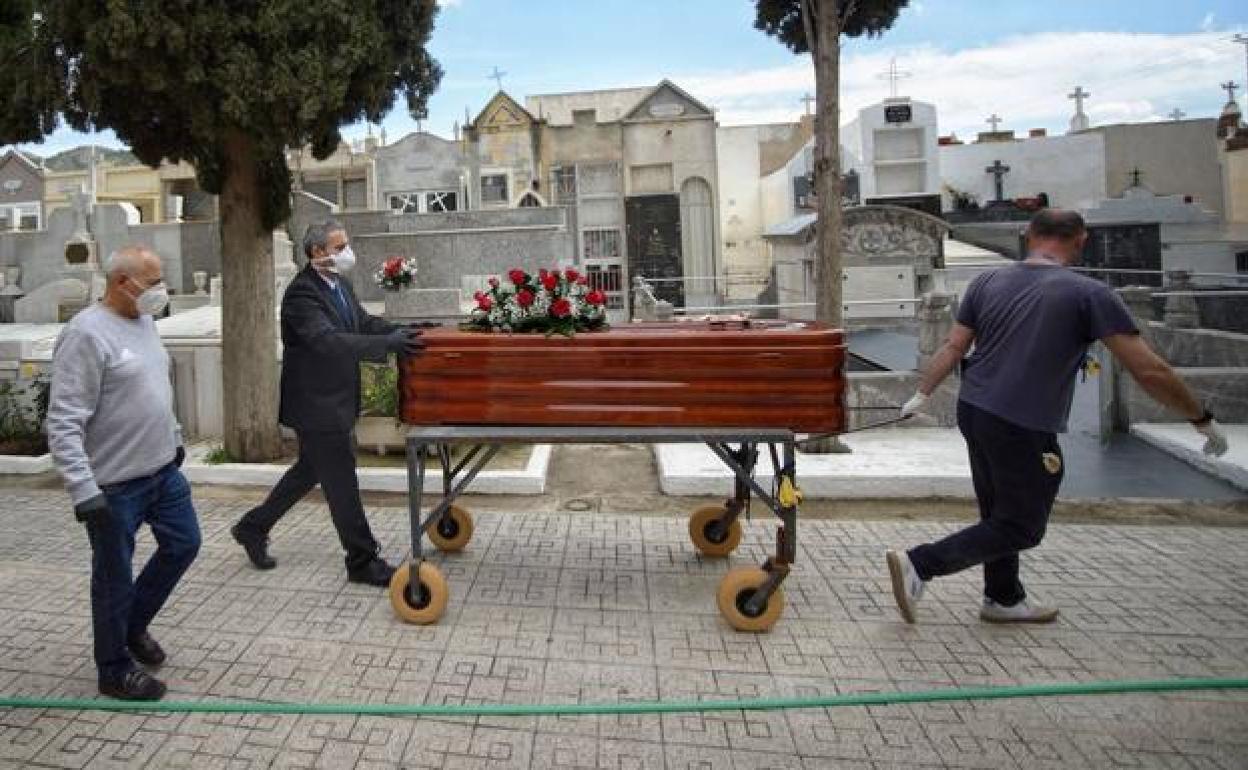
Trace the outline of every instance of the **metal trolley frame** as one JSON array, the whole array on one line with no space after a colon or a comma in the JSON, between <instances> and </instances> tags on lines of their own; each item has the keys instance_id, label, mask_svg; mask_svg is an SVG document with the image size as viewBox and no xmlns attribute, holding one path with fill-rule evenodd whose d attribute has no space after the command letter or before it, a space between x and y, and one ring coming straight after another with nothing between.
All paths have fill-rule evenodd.
<instances>
[{"instance_id":1,"label":"metal trolley frame","mask_svg":"<svg viewBox=\"0 0 1248 770\"><path fill-rule=\"evenodd\" d=\"M423 536L443 551L461 550L472 536L472 516L455 502L505 444L667 443L705 443L734 474L733 494L722 505L701 507L690 516L689 531L694 545L706 556L727 557L738 545L742 533L739 519L753 494L779 518L775 551L760 567L738 567L728 572L720 583L717 600L721 613L734 628L745 631L764 631L773 626L783 610L784 598L781 586L796 558L796 520L801 495L795 484L795 434L787 429L523 426L441 426L410 428L406 437L411 543L410 559L397 570L390 587L390 598L397 615L408 623L434 623L446 609L447 585L439 570L424 558ZM443 493L428 513L421 516L428 450L439 459L443 478ZM762 444L768 448L774 472L774 492L763 488L753 477ZM452 465L451 446L459 444L471 445L466 455Z\"/></svg>"}]
</instances>

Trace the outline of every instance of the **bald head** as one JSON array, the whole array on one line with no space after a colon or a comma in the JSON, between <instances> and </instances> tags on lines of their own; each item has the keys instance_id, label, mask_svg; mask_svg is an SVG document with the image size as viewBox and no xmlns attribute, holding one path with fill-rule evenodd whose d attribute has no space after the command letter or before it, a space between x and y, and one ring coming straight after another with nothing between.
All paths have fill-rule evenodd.
<instances>
[{"instance_id":1,"label":"bald head","mask_svg":"<svg viewBox=\"0 0 1248 770\"><path fill-rule=\"evenodd\" d=\"M1029 224L1026 233L1030 252L1039 253L1058 260L1067 265L1074 264L1080 256L1087 237L1086 225L1080 214L1074 211L1052 208L1046 208L1034 215Z\"/></svg>"},{"instance_id":2,"label":"bald head","mask_svg":"<svg viewBox=\"0 0 1248 770\"><path fill-rule=\"evenodd\" d=\"M105 270L110 280L119 274L136 277L155 266L159 270L160 260L158 255L148 247L140 245L130 245L113 252L106 261Z\"/></svg>"}]
</instances>

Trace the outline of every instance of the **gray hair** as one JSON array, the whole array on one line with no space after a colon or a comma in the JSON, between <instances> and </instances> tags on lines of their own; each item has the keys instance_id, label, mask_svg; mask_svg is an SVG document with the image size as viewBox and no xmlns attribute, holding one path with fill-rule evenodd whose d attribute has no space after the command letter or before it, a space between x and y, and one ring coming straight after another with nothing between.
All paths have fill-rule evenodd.
<instances>
[{"instance_id":1,"label":"gray hair","mask_svg":"<svg viewBox=\"0 0 1248 770\"><path fill-rule=\"evenodd\" d=\"M305 232L302 243L305 257L311 260L313 249L319 247L323 249L327 247L329 234L336 231L345 231L344 224L331 218L323 221L310 224Z\"/></svg>"},{"instance_id":2,"label":"gray hair","mask_svg":"<svg viewBox=\"0 0 1248 770\"><path fill-rule=\"evenodd\" d=\"M146 255L155 253L150 247L139 244L125 246L111 253L105 263L105 272L109 275L120 273L132 276L142 271Z\"/></svg>"}]
</instances>

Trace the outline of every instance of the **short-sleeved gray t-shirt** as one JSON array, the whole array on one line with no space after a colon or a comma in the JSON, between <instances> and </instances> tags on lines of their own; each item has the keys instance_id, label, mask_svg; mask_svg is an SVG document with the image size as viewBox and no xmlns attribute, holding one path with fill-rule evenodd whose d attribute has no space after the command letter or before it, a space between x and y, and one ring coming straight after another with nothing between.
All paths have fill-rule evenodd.
<instances>
[{"instance_id":1,"label":"short-sleeved gray t-shirt","mask_svg":"<svg viewBox=\"0 0 1248 770\"><path fill-rule=\"evenodd\" d=\"M1021 263L978 275L968 287L959 307L957 321L975 331L974 348L964 367L959 398L1005 420L1035 431L1065 432L1077 375L1092 342L1116 334L1138 333L1137 326L1121 298L1105 284L1054 264Z\"/></svg>"}]
</instances>

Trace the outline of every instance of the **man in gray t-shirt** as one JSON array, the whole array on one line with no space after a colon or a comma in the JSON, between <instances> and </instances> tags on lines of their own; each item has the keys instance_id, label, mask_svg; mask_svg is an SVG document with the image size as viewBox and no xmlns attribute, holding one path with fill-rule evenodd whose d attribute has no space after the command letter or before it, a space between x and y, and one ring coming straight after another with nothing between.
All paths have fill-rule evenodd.
<instances>
[{"instance_id":1,"label":"man in gray t-shirt","mask_svg":"<svg viewBox=\"0 0 1248 770\"><path fill-rule=\"evenodd\" d=\"M1066 269L1080 256L1087 235L1082 218L1075 212L1047 209L1035 215L1028 229L1028 256L1022 263L982 274L971 283L962 300L954 329L923 375L917 394L901 408L903 418L914 414L959 362L965 360L958 404L958 425L966 441L981 521L934 543L886 553L894 595L903 618L912 624L926 581L980 564L984 565L984 598L980 616L987 622L1047 622L1056 618L1058 609L1029 603L1019 577L1018 552L1040 544L1063 474L1063 457L1055 435L1065 431L1077 374L1085 364L1089 344L1100 340L1153 398L1183 415L1207 438L1204 452L1220 456L1227 448L1225 433L1172 370L1145 344L1122 300L1104 284Z\"/></svg>"}]
</instances>

